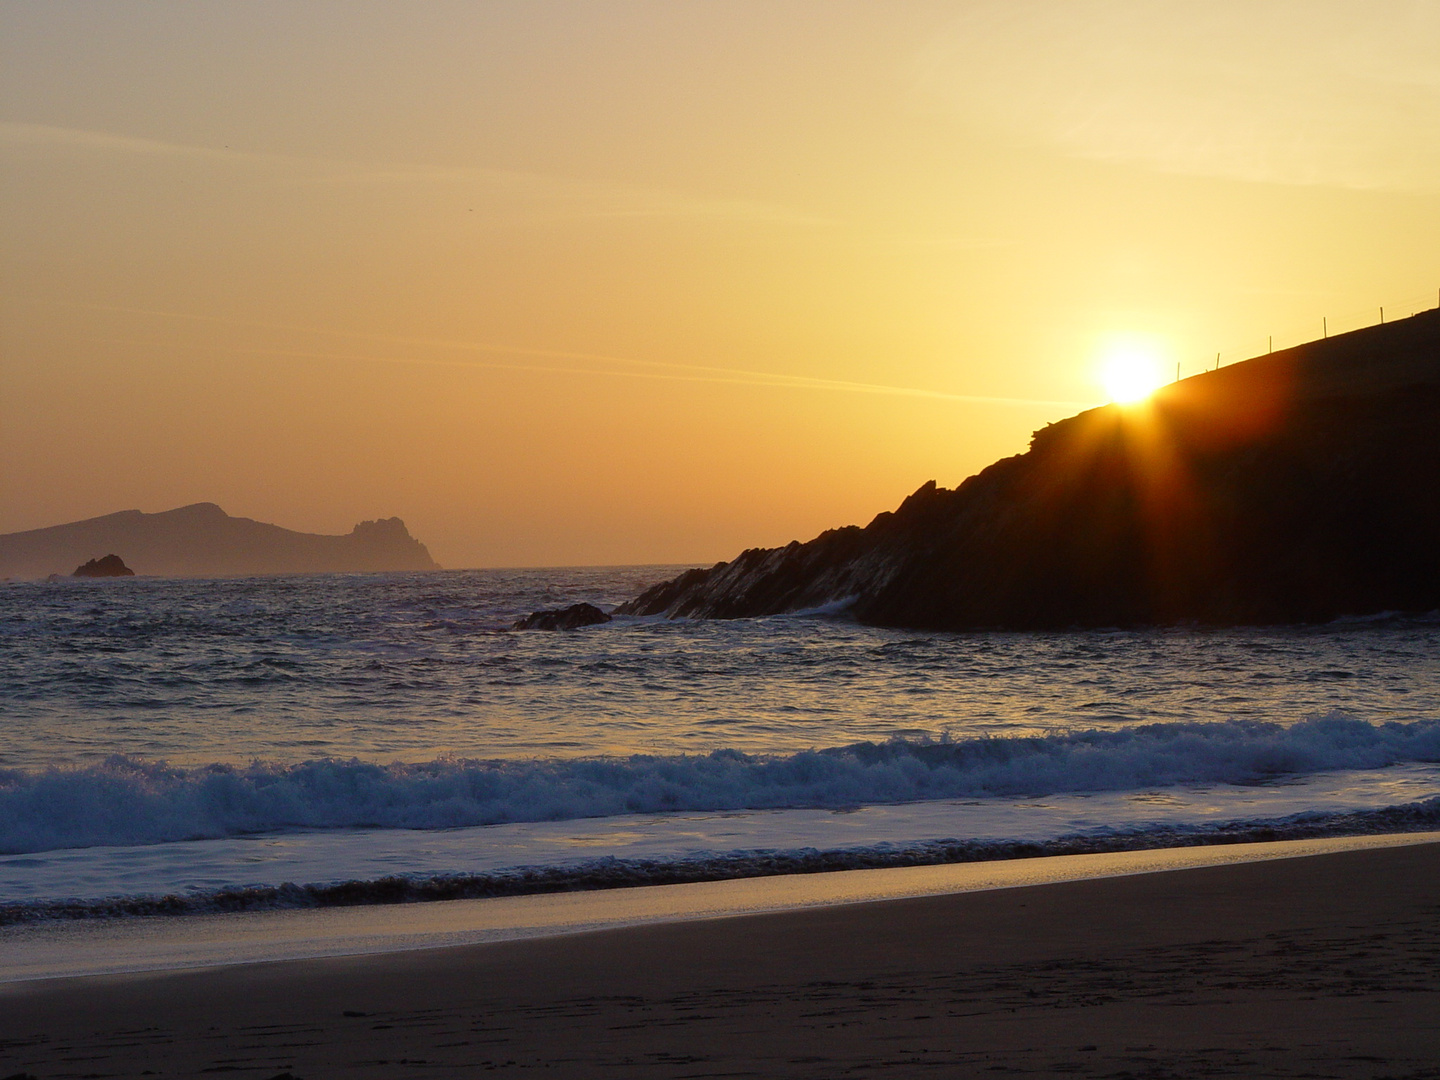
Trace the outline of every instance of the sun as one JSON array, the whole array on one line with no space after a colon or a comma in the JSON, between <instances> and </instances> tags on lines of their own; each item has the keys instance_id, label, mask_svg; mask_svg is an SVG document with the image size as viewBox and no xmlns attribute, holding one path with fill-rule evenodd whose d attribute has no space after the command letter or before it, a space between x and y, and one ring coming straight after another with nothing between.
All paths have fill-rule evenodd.
<instances>
[{"instance_id":1,"label":"sun","mask_svg":"<svg viewBox=\"0 0 1440 1080\"><path fill-rule=\"evenodd\" d=\"M1112 341L1103 349L1099 371L1099 380L1111 402L1123 404L1138 402L1146 398L1165 382L1166 365L1160 348L1153 343L1132 338Z\"/></svg>"}]
</instances>

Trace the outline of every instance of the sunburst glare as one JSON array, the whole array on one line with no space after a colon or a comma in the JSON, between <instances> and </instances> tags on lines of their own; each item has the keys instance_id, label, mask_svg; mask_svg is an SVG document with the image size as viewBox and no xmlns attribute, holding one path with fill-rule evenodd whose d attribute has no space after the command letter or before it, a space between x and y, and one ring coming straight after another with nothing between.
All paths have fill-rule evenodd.
<instances>
[{"instance_id":1,"label":"sunburst glare","mask_svg":"<svg viewBox=\"0 0 1440 1080\"><path fill-rule=\"evenodd\" d=\"M1165 382L1167 366L1163 348L1157 342L1133 337L1109 340L1102 351L1099 372L1099 381L1110 401L1121 404L1137 402L1147 397Z\"/></svg>"}]
</instances>

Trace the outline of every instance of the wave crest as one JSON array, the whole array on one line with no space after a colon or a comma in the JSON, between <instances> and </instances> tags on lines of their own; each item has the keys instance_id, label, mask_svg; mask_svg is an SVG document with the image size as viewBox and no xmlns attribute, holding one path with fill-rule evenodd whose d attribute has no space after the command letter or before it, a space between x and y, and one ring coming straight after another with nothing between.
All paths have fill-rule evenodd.
<instances>
[{"instance_id":1,"label":"wave crest","mask_svg":"<svg viewBox=\"0 0 1440 1080\"><path fill-rule=\"evenodd\" d=\"M122 756L85 768L0 772L0 853L14 854L75 847L148 844L293 829L378 828L428 829L656 812L840 807L958 797L1023 796L1210 783L1240 784L1325 771L1380 768L1407 761L1440 762L1440 720L1373 725L1334 714L1287 726L1253 722L1145 725L1116 731L1085 731L1039 737L861 743L782 756L720 750L704 755L505 761L442 758L431 762L383 764L329 758L288 765L264 762L184 768Z\"/></svg>"}]
</instances>

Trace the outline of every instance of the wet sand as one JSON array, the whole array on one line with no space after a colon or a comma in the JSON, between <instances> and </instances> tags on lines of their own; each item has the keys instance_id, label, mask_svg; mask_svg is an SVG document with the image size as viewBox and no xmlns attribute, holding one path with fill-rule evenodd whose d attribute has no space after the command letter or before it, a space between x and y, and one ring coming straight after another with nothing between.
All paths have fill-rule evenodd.
<instances>
[{"instance_id":1,"label":"wet sand","mask_svg":"<svg viewBox=\"0 0 1440 1080\"><path fill-rule=\"evenodd\" d=\"M240 1075L250 1077L469 1077L492 1071L557 1077L888 1076L1301 1077L1440 1078L1440 843L660 925L438 949L193 970L11 983L0 988L0 1077L23 1071L41 1077Z\"/></svg>"}]
</instances>

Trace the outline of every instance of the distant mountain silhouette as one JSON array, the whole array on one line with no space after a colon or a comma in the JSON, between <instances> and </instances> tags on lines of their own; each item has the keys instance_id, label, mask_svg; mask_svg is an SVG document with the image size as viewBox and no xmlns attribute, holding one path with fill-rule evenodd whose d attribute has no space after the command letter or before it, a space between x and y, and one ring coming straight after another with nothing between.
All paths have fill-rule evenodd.
<instances>
[{"instance_id":1,"label":"distant mountain silhouette","mask_svg":"<svg viewBox=\"0 0 1440 1080\"><path fill-rule=\"evenodd\" d=\"M231 517L214 503L199 503L154 515L130 510L72 523L0 536L0 577L34 578L60 572L108 553L116 554L139 575L212 577L300 573L421 570L439 569L423 544L411 537L400 518L361 522L346 536L301 533L246 518Z\"/></svg>"},{"instance_id":2,"label":"distant mountain silhouette","mask_svg":"<svg viewBox=\"0 0 1440 1080\"><path fill-rule=\"evenodd\" d=\"M1050 628L1202 622L1216 624L1300 622L1393 611L1425 612L1440 608L1440 310L1304 345L1178 381L1141 406L1096 408L1035 432L1029 452L998 462L949 491L929 483L866 527L832 530L807 543L746 551L733 561L663 582L619 609L619 613L724 618L767 615L848 601L862 623L915 629Z\"/></svg>"}]
</instances>

